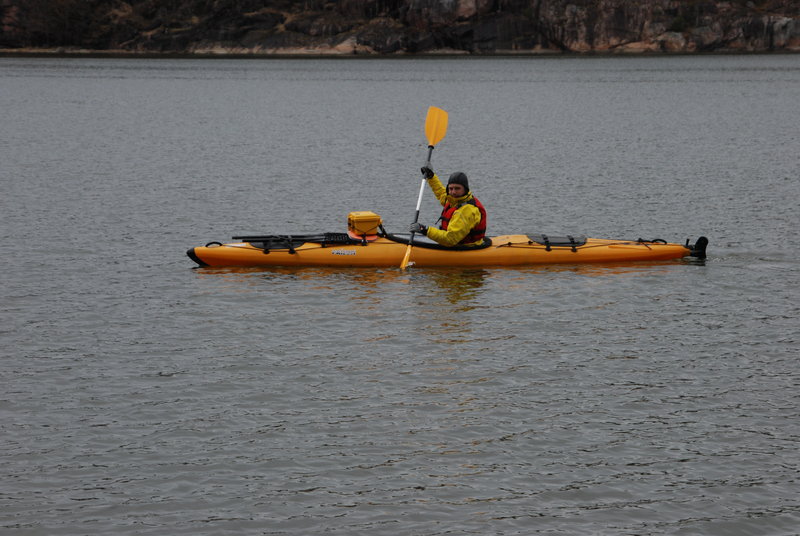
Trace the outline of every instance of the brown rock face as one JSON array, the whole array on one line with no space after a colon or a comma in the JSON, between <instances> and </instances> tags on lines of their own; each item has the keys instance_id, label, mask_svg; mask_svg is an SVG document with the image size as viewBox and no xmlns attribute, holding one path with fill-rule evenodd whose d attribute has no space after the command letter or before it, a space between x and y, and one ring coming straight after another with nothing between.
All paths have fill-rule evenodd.
<instances>
[{"instance_id":1,"label":"brown rock face","mask_svg":"<svg viewBox=\"0 0 800 536\"><path fill-rule=\"evenodd\" d=\"M657 0L305 0L0 0L0 48L60 48L102 51L191 53L212 52L219 53L413 54L439 52L482 54L513 53L627 53L650 52L687 53L713 51L800 51L800 3L792 0L743 1Z\"/></svg>"}]
</instances>

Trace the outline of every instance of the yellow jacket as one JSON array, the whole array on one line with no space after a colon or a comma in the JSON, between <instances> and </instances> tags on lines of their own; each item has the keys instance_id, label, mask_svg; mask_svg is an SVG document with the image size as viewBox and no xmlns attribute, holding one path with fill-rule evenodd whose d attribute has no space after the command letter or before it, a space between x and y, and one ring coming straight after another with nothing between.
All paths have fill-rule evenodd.
<instances>
[{"instance_id":1,"label":"yellow jacket","mask_svg":"<svg viewBox=\"0 0 800 536\"><path fill-rule=\"evenodd\" d=\"M427 227L426 236L443 246L450 247L457 245L481 220L480 210L474 205L466 203L474 198L471 191L461 197L455 198L448 195L445 187L435 173L432 178L427 181L437 199L443 207L449 202L451 207L458 207L451 219L446 230L437 229L433 227ZM478 245L483 242L481 241L464 245Z\"/></svg>"}]
</instances>

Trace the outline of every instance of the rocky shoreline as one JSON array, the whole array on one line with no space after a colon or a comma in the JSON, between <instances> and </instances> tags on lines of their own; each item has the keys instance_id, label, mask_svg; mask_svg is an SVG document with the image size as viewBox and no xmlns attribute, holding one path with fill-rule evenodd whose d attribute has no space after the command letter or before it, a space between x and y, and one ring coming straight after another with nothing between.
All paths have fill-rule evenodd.
<instances>
[{"instance_id":1,"label":"rocky shoreline","mask_svg":"<svg viewBox=\"0 0 800 536\"><path fill-rule=\"evenodd\" d=\"M800 52L800 4L789 0L716 2L661 0L641 1L601 0L340 0L336 2L321 0L181 0L161 3L154 0L109 1L61 0L0 0L0 54L228 57L385 57L469 55L478 56L741 53Z\"/></svg>"},{"instance_id":2,"label":"rocky shoreline","mask_svg":"<svg viewBox=\"0 0 800 536\"><path fill-rule=\"evenodd\" d=\"M411 54L400 53L388 54L381 54L370 52L353 53L327 50L291 49L282 49L274 51L256 51L249 49L234 49L224 48L186 52L145 52L122 50L99 50L64 47L56 48L0 48L0 57L19 57L110 58L141 58L146 59L163 58L186 59L334 59L353 60L392 59L473 58L540 58L569 56L574 57L600 57L619 56L642 57L695 56L774 55L792 55L800 53L800 48L790 48L778 50L720 50L696 52L666 52L628 49L624 50L580 52L567 52L551 50L543 51L501 51L479 55L457 50L434 50Z\"/></svg>"}]
</instances>

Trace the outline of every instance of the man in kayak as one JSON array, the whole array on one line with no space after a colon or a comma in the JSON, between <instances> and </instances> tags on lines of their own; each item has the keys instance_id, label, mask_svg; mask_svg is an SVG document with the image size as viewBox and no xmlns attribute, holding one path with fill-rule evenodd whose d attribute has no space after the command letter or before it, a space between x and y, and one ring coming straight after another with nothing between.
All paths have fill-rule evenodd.
<instances>
[{"instance_id":1,"label":"man in kayak","mask_svg":"<svg viewBox=\"0 0 800 536\"><path fill-rule=\"evenodd\" d=\"M409 232L422 234L442 245L447 247L460 246L477 246L483 244L487 223L487 217L485 209L479 200L475 198L470 190L467 176L462 172L456 172L451 175L445 188L438 177L428 165L421 168L422 173L438 200L443 206L440 228L428 227L416 222L411 224Z\"/></svg>"}]
</instances>

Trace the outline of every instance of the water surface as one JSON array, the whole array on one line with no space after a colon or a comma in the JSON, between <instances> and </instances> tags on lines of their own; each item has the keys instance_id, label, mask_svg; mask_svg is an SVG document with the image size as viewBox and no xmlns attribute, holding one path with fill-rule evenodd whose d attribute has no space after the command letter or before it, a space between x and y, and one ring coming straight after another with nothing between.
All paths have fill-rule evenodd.
<instances>
[{"instance_id":1,"label":"water surface","mask_svg":"<svg viewBox=\"0 0 800 536\"><path fill-rule=\"evenodd\" d=\"M15 534L709 534L797 534L798 514L798 252L791 242L798 226L800 63L795 56L370 60L158 60L0 58L2 257L0 527ZM711 241L708 261L474 270L194 270L185 249L238 234L342 231L349 211L374 210L390 230L404 230L413 216L425 146L423 122L430 104L450 112L448 135L433 153L434 168L444 175L462 169L490 213L490 233L529 232L682 241L706 234ZM421 220L431 225L438 215L432 195L425 195Z\"/></svg>"}]
</instances>

